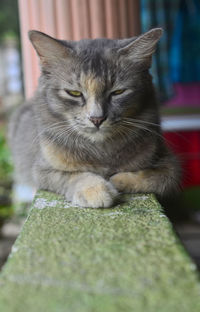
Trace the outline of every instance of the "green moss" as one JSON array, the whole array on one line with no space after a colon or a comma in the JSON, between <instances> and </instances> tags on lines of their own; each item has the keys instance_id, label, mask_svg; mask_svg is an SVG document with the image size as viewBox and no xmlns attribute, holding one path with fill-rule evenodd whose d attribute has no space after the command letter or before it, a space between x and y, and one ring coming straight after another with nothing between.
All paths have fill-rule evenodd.
<instances>
[{"instance_id":1,"label":"green moss","mask_svg":"<svg viewBox=\"0 0 200 312\"><path fill-rule=\"evenodd\" d=\"M111 209L96 209L73 207L61 197L47 192L38 192L28 218L20 235L15 244L10 257L1 275L0 307L3 312L69 312L133 312L196 312L200 311L200 289L195 267L176 238L169 222L153 195L145 195L125 196L122 203Z\"/></svg>"}]
</instances>

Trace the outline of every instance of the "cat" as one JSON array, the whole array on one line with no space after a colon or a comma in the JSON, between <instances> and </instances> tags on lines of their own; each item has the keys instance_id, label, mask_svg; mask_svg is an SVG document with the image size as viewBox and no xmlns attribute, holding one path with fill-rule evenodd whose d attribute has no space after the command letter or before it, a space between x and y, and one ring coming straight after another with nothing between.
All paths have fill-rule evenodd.
<instances>
[{"instance_id":1,"label":"cat","mask_svg":"<svg viewBox=\"0 0 200 312\"><path fill-rule=\"evenodd\" d=\"M155 28L137 37L125 39L85 39L78 41L66 41L58 40L38 31L29 31L29 37L40 59L41 71L38 87L33 98L18 108L11 121L9 134L15 168L15 177L16 181L42 189L52 191L63 195L75 205L96 208L113 206L119 193L153 193L163 196L175 190L179 184L180 172L178 163L175 157L168 149L164 141L160 126L159 109L149 69L151 65L152 55L163 32L161 28Z\"/></svg>"}]
</instances>

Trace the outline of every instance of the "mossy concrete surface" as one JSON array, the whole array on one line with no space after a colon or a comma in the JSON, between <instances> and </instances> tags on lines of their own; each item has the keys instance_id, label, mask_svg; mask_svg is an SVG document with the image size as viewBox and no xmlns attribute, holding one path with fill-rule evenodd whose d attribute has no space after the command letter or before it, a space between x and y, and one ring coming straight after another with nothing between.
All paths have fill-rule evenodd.
<instances>
[{"instance_id":1,"label":"mossy concrete surface","mask_svg":"<svg viewBox=\"0 0 200 312\"><path fill-rule=\"evenodd\" d=\"M195 267L174 234L171 225L153 195L135 195L124 197L124 202L111 209L94 209L73 207L61 197L47 192L39 192L36 196L28 218L14 246L8 261L1 274L0 283L0 311L5 312L161 312L200 312L200 287Z\"/></svg>"}]
</instances>

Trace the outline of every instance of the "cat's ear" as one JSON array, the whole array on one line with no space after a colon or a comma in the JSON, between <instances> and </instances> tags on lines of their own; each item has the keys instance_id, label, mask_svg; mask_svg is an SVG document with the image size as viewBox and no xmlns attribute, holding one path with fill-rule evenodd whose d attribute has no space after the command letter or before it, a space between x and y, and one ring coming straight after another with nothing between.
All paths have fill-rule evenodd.
<instances>
[{"instance_id":1,"label":"cat's ear","mask_svg":"<svg viewBox=\"0 0 200 312\"><path fill-rule=\"evenodd\" d=\"M132 42L129 41L128 44L118 50L118 52L122 55L127 57L133 61L138 62L145 62L150 65L151 61L152 54L154 53L156 49L156 45L158 41L162 35L163 31L161 28L155 28L141 35L135 39L134 37Z\"/></svg>"},{"instance_id":2,"label":"cat's ear","mask_svg":"<svg viewBox=\"0 0 200 312\"><path fill-rule=\"evenodd\" d=\"M42 66L43 65L50 63L55 60L60 58L64 58L68 56L72 53L72 49L69 47L65 46L62 42L51 37L43 33L38 31L32 30L33 31L29 31L28 35L30 40L38 55L40 58Z\"/></svg>"}]
</instances>

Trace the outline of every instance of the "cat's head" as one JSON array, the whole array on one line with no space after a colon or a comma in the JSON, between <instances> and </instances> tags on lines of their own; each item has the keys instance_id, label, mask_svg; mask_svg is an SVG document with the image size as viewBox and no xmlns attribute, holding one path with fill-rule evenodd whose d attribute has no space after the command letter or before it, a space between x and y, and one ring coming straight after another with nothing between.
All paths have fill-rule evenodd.
<instances>
[{"instance_id":1,"label":"cat's head","mask_svg":"<svg viewBox=\"0 0 200 312\"><path fill-rule=\"evenodd\" d=\"M138 37L127 39L114 40L110 39L101 39L73 41L63 41L52 38L47 35L37 31L29 31L29 37L40 58L41 70L42 74L40 80L39 90L46 98L46 102L48 113L54 115L54 119L61 120L80 134L89 138L93 141L98 140L103 140L107 137L116 133L117 125L121 123L124 118L136 118L139 111L143 109L144 101L144 97L151 85L151 78L148 72L151 62L152 55L155 50L157 42L162 34L162 29L156 28Z\"/></svg>"}]
</instances>

